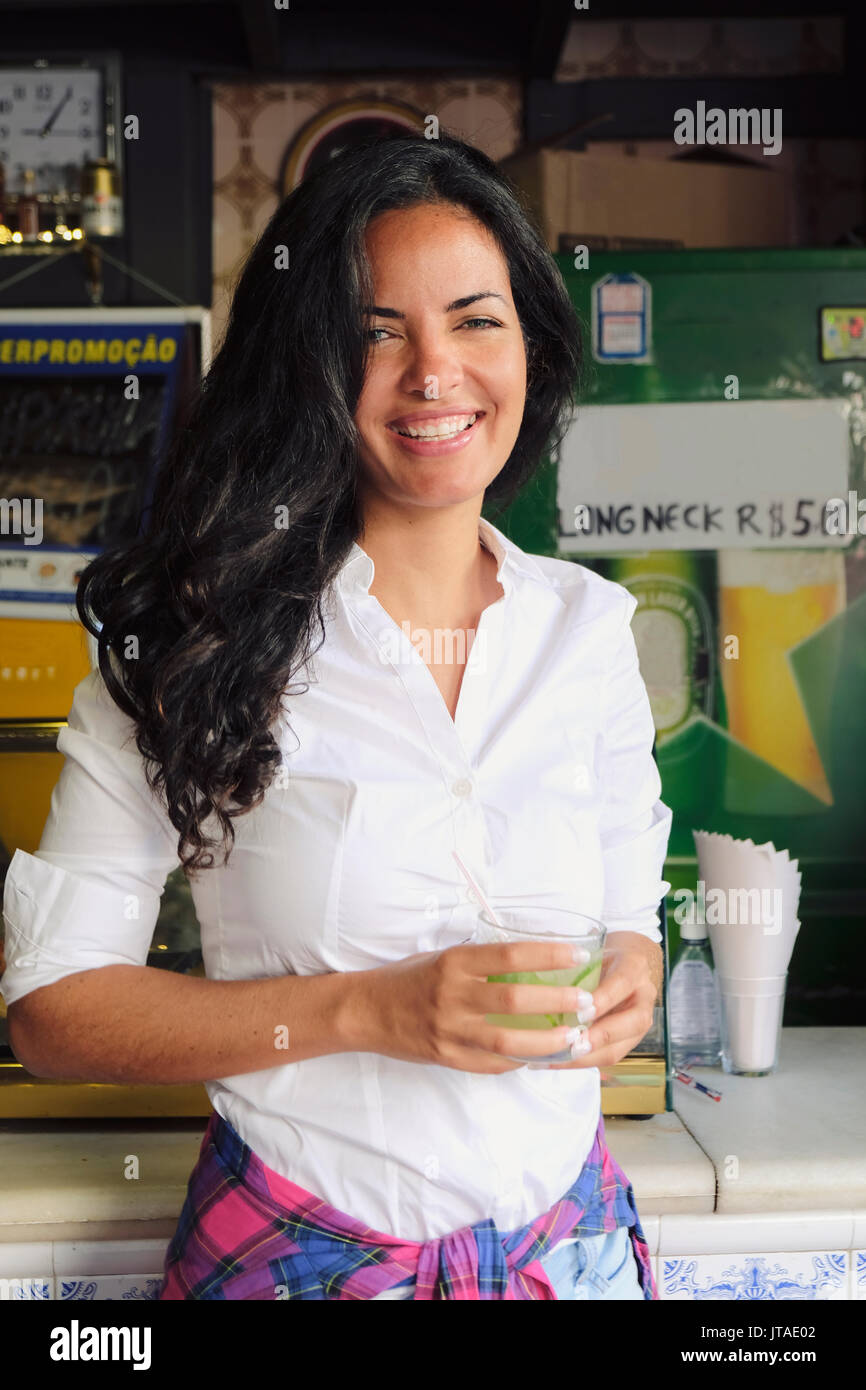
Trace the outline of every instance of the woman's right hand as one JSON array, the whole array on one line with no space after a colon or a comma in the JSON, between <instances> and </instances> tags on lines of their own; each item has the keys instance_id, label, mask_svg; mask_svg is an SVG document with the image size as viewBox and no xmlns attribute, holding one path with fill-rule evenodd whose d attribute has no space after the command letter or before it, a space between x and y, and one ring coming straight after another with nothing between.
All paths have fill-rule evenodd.
<instances>
[{"instance_id":1,"label":"woman's right hand","mask_svg":"<svg viewBox=\"0 0 866 1390\"><path fill-rule=\"evenodd\" d=\"M351 980L347 1050L370 1051L402 1060L434 1064L474 1073L497 1074L519 1069L526 1063L513 1061L507 1053L543 1058L567 1046L570 1028L516 1029L486 1023L486 1014L575 1013L586 994L576 987L488 982L487 975L568 968L576 963L572 948L568 944L521 941L501 944L464 944L411 956L400 961L372 969L347 973Z\"/></svg>"}]
</instances>

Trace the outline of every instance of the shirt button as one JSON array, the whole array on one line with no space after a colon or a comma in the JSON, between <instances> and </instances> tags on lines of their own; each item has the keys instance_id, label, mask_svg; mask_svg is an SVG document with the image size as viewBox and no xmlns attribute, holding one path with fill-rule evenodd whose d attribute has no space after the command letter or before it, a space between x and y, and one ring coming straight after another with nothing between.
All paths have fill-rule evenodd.
<instances>
[{"instance_id":1,"label":"shirt button","mask_svg":"<svg viewBox=\"0 0 866 1390\"><path fill-rule=\"evenodd\" d=\"M459 779L452 785L452 791L455 796L462 797L470 795L473 789L471 781L467 779Z\"/></svg>"}]
</instances>

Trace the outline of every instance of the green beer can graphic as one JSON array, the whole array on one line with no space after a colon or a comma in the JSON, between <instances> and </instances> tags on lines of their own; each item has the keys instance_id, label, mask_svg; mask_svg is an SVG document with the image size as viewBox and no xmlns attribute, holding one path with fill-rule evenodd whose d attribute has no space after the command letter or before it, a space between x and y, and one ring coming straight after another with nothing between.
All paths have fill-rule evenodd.
<instances>
[{"instance_id":1,"label":"green beer can graphic","mask_svg":"<svg viewBox=\"0 0 866 1390\"><path fill-rule=\"evenodd\" d=\"M697 714L715 722L722 718L716 651L716 564L714 552L648 552L610 557L605 566L606 576L627 588L638 601L632 624L643 679L650 700L659 746L682 730Z\"/></svg>"}]
</instances>

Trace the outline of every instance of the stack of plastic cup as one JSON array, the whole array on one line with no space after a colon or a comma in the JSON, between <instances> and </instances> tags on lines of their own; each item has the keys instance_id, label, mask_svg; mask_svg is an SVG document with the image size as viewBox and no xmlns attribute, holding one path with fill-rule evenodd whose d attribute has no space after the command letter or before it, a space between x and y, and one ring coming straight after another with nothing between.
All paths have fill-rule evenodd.
<instances>
[{"instance_id":1,"label":"stack of plastic cup","mask_svg":"<svg viewBox=\"0 0 866 1390\"><path fill-rule=\"evenodd\" d=\"M764 1075L776 1070L778 1065L787 973L764 978L718 977L722 1003L721 1020L722 1065L726 1072L749 1075Z\"/></svg>"},{"instance_id":2,"label":"stack of plastic cup","mask_svg":"<svg viewBox=\"0 0 866 1390\"><path fill-rule=\"evenodd\" d=\"M758 1076L774 1072L778 1066L788 967L800 924L797 917L801 879L796 860L791 860L786 850L779 851L770 843L759 845L720 834L695 831L700 880L704 886L703 907L719 983L721 1002L722 1066L729 1073Z\"/></svg>"}]
</instances>

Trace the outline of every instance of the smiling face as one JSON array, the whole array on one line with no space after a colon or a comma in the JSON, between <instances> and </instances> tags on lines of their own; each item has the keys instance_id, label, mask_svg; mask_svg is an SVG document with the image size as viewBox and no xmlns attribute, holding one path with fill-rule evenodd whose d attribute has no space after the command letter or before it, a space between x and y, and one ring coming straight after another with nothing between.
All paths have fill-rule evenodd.
<instances>
[{"instance_id":1,"label":"smiling face","mask_svg":"<svg viewBox=\"0 0 866 1390\"><path fill-rule=\"evenodd\" d=\"M366 323L370 344L367 374L354 416L361 435L362 493L399 506L445 507L479 498L507 462L520 430L526 396L526 357L523 336L511 292L507 265L491 233L463 208L426 204L379 214L367 227L366 246L375 292Z\"/></svg>"}]
</instances>

